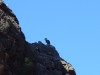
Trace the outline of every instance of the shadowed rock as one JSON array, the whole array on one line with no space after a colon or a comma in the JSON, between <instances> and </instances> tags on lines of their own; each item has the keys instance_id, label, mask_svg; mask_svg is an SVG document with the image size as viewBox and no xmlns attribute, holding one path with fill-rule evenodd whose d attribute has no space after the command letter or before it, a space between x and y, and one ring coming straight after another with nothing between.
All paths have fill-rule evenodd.
<instances>
[{"instance_id":1,"label":"shadowed rock","mask_svg":"<svg viewBox=\"0 0 100 75\"><path fill-rule=\"evenodd\" d=\"M57 52L56 48L48 43L46 43L50 45L47 45L43 44L40 40L37 44L36 42L31 44L32 43L28 43L25 39L25 37L19 25L19 23L16 17L12 12L12 10L7 7L5 3L1 2L0 5L0 75L76 75L75 71L71 64L70 64L64 60L60 57L58 52Z\"/></svg>"}]
</instances>

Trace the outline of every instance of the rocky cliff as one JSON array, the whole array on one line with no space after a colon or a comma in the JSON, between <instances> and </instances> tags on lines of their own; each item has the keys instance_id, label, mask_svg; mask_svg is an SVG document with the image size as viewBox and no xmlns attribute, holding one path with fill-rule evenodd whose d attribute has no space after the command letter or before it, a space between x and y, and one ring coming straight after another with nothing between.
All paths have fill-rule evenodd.
<instances>
[{"instance_id":1,"label":"rocky cliff","mask_svg":"<svg viewBox=\"0 0 100 75\"><path fill-rule=\"evenodd\" d=\"M70 64L61 58L55 47L49 44L44 45L41 41L34 43L28 43L25 39L25 37L19 25L18 19L17 19L15 14L12 11L12 10L7 7L5 3L1 2L0 3L0 75L76 75L75 71L71 64Z\"/></svg>"}]
</instances>

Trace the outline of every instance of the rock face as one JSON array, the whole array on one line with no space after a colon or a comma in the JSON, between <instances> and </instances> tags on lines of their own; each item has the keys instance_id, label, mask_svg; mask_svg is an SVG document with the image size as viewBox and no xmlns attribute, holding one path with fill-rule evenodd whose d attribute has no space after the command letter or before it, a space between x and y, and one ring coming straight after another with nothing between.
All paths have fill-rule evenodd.
<instances>
[{"instance_id":1,"label":"rock face","mask_svg":"<svg viewBox=\"0 0 100 75\"><path fill-rule=\"evenodd\" d=\"M64 60L59 56L59 54L54 46L47 44L48 45L43 44L40 40L38 43L28 43L25 39L25 37L19 25L19 23L16 17L12 11L7 7L5 3L1 2L0 3L0 75L76 75L75 71L71 64L70 64Z\"/></svg>"}]
</instances>

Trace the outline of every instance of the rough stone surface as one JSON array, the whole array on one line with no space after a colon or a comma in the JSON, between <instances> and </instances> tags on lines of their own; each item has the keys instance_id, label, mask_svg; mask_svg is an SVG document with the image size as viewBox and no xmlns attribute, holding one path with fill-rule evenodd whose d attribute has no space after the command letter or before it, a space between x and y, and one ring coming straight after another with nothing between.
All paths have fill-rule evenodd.
<instances>
[{"instance_id":1,"label":"rough stone surface","mask_svg":"<svg viewBox=\"0 0 100 75\"><path fill-rule=\"evenodd\" d=\"M46 45L44 44L40 41L36 43L28 43L25 39L25 37L19 25L19 23L16 17L17 16L13 14L12 10L7 7L6 4L1 2L0 5L0 75L76 75L75 71L71 64L70 64L61 58L55 47L49 44Z\"/></svg>"}]
</instances>

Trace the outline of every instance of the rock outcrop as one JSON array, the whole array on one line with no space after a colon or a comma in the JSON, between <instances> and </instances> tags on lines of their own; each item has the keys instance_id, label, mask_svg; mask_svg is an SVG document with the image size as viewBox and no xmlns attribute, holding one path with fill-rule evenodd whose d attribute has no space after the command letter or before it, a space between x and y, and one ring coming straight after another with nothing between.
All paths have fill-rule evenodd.
<instances>
[{"instance_id":1,"label":"rock outcrop","mask_svg":"<svg viewBox=\"0 0 100 75\"><path fill-rule=\"evenodd\" d=\"M55 47L49 44L44 44L40 41L36 43L28 43L25 39L25 37L19 25L18 19L17 19L15 14L12 11L12 10L7 7L5 3L1 2L0 3L0 75L76 75L75 71L71 64L70 64L61 58Z\"/></svg>"}]
</instances>

